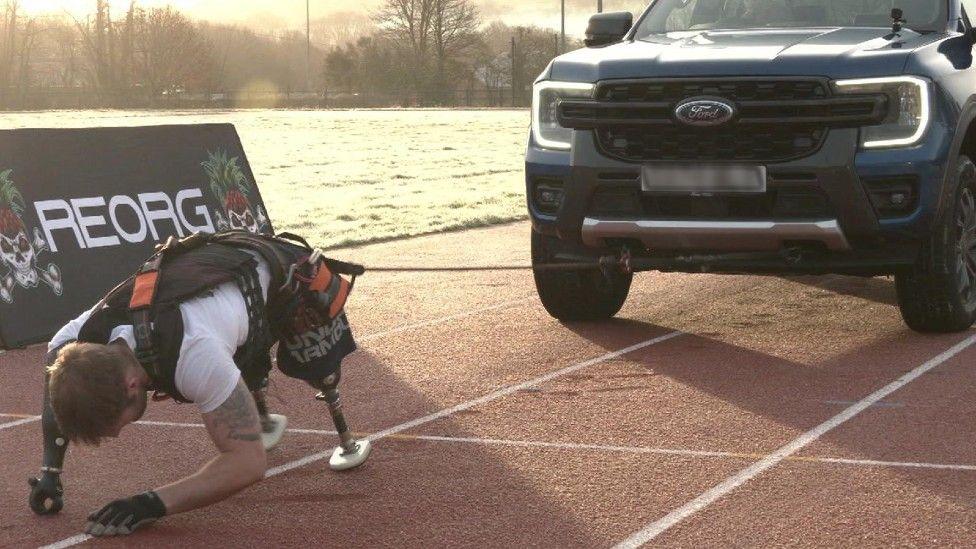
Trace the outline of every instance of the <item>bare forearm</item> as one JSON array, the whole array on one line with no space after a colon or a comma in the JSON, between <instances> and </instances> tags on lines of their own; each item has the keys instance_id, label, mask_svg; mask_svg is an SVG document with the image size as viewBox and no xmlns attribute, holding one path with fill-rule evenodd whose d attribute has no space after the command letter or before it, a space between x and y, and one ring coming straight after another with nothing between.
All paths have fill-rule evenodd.
<instances>
[{"instance_id":1,"label":"bare forearm","mask_svg":"<svg viewBox=\"0 0 976 549\"><path fill-rule=\"evenodd\" d=\"M156 491L166 506L168 515L185 512L215 503L231 496L263 478L266 467L266 454L260 439L260 424L254 401L243 381L238 380L237 386L221 406L212 412L204 414L204 421L220 454L194 475Z\"/></svg>"},{"instance_id":2,"label":"bare forearm","mask_svg":"<svg viewBox=\"0 0 976 549\"><path fill-rule=\"evenodd\" d=\"M193 475L175 483L163 487L155 491L166 506L169 515L190 511L219 502L237 493L260 480L264 474L264 458L242 456L231 454L221 454Z\"/></svg>"}]
</instances>

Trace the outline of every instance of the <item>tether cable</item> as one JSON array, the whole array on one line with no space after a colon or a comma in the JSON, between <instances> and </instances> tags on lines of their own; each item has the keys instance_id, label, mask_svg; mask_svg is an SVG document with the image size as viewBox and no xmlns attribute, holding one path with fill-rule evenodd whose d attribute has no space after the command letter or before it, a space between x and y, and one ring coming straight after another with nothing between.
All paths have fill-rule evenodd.
<instances>
[{"instance_id":1,"label":"tether cable","mask_svg":"<svg viewBox=\"0 0 976 549\"><path fill-rule=\"evenodd\" d=\"M586 261L551 263L543 263L531 265L463 266L446 267L400 266L358 267L365 272L390 273L433 272L467 272L534 271L538 272L553 271L581 271L598 270L608 274L615 272L624 273L634 273L635 266L646 270L668 265L652 258L633 258L629 250L623 249L619 256L605 256L593 261ZM669 262L682 265L705 265L725 261L775 261L793 265L799 264L804 257L802 248L787 248L776 254L764 252L752 252L730 253L715 255L693 255L670 258Z\"/></svg>"},{"instance_id":2,"label":"tether cable","mask_svg":"<svg viewBox=\"0 0 976 549\"><path fill-rule=\"evenodd\" d=\"M365 267L366 272L394 273L423 272L480 272L537 270L537 271L558 270L594 270L602 268L600 263L558 263L531 265L475 266L443 267L400 267L396 266L386 267Z\"/></svg>"},{"instance_id":3,"label":"tether cable","mask_svg":"<svg viewBox=\"0 0 976 549\"><path fill-rule=\"evenodd\" d=\"M604 256L596 260L590 261L558 262L529 265L450 266L446 267L406 266L385 266L373 267L357 266L365 272L392 273L427 272L488 272L511 271L578 271L599 270L607 273L617 270L624 272L632 272L631 256L629 250L624 249L619 256Z\"/></svg>"}]
</instances>

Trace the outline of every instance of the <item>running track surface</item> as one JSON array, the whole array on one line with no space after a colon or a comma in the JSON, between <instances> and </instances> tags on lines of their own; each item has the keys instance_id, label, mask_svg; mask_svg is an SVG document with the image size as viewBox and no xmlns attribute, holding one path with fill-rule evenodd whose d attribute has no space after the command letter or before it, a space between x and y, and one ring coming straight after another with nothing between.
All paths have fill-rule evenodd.
<instances>
[{"instance_id":1,"label":"running track surface","mask_svg":"<svg viewBox=\"0 0 976 549\"><path fill-rule=\"evenodd\" d=\"M0 547L35 547L53 544L172 546L484 547L781 546L965 546L976 540L976 381L974 333L924 337L908 330L900 320L890 279L721 277L649 273L637 277L630 299L617 320L594 324L560 324L541 309L529 272L435 274L369 274L359 282L348 312L363 349L345 365L341 398L354 430L376 437L373 456L363 469L341 474L330 471L321 456L336 444L325 408L303 384L273 375L271 407L289 416L291 432L271 455L268 479L217 506L166 519L130 538L95 542L78 537L87 514L111 500L168 483L192 472L215 454L192 406L152 404L143 424L129 427L119 439L97 448L72 447L66 463L66 509L54 518L35 517L28 509L26 478L38 469L40 444L41 348L0 355L0 475ZM527 223L341 250L335 256L372 265L411 263L446 266L529 262Z\"/></svg>"}]
</instances>

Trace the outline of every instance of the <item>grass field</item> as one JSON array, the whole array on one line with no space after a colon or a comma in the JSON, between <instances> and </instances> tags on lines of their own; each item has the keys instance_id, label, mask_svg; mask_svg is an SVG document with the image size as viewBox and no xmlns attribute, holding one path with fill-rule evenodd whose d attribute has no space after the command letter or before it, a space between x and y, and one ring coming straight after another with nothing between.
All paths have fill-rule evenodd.
<instances>
[{"instance_id":1,"label":"grass field","mask_svg":"<svg viewBox=\"0 0 976 549\"><path fill-rule=\"evenodd\" d=\"M523 170L524 149L529 125L529 111L380 110L376 111L285 111L247 110L220 112L157 112L79 111L5 114L0 121L0 128L116 126L206 123L235 123L276 229L300 232L329 247L496 224L525 218Z\"/></svg>"}]
</instances>

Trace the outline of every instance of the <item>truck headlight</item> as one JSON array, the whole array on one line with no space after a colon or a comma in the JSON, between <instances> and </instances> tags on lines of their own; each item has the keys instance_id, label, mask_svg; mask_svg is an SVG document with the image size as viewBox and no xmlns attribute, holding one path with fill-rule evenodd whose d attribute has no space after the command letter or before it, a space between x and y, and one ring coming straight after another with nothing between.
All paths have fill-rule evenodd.
<instances>
[{"instance_id":1,"label":"truck headlight","mask_svg":"<svg viewBox=\"0 0 976 549\"><path fill-rule=\"evenodd\" d=\"M931 84L925 79L909 76L844 80L835 82L835 88L839 94L887 94L889 108L885 120L879 125L861 128L861 143L864 148L882 148L910 146L919 142L926 132L931 118L930 91Z\"/></svg>"},{"instance_id":2,"label":"truck headlight","mask_svg":"<svg viewBox=\"0 0 976 549\"><path fill-rule=\"evenodd\" d=\"M565 128L559 125L557 115L557 107L560 100L566 98L592 98L594 88L594 84L545 81L535 84L533 91L532 124L534 140L541 147L549 149L564 150L570 150L573 130Z\"/></svg>"}]
</instances>

